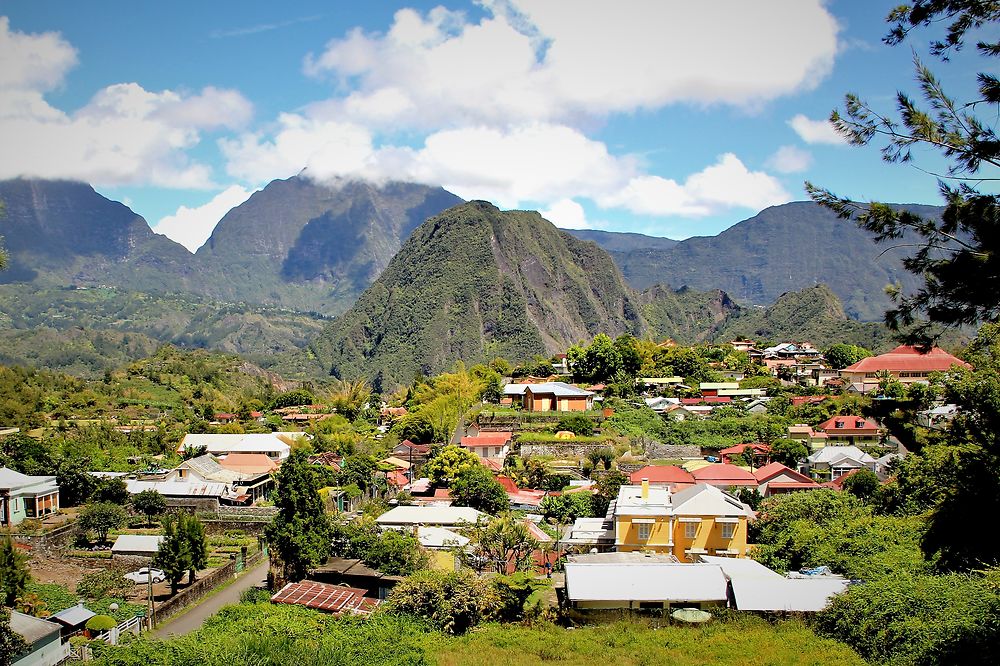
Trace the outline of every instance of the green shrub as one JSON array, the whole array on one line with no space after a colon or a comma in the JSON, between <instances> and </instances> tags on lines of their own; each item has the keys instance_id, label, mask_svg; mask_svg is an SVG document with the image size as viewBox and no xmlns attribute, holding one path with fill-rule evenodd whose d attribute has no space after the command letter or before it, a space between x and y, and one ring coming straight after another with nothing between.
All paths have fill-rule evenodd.
<instances>
[{"instance_id":1,"label":"green shrub","mask_svg":"<svg viewBox=\"0 0 1000 666\"><path fill-rule=\"evenodd\" d=\"M589 436L593 435L595 429L593 421L589 418L581 414L573 414L571 415L563 416L559 421L555 427L555 431L570 431L579 436Z\"/></svg>"},{"instance_id":2,"label":"green shrub","mask_svg":"<svg viewBox=\"0 0 1000 666\"><path fill-rule=\"evenodd\" d=\"M117 622L113 617L106 615L95 615L86 622L85 627L88 630L94 632L100 632L107 631L117 626Z\"/></svg>"}]
</instances>

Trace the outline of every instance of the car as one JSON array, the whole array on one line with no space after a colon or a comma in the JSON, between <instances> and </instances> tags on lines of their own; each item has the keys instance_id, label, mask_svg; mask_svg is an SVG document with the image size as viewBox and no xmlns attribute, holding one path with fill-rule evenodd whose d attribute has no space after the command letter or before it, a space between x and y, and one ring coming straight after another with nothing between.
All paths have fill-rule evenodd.
<instances>
[{"instance_id":1,"label":"car","mask_svg":"<svg viewBox=\"0 0 1000 666\"><path fill-rule=\"evenodd\" d=\"M125 574L125 578L137 584L147 584L151 578L153 583L159 583L167 579L165 574L161 569L143 567L135 571Z\"/></svg>"}]
</instances>

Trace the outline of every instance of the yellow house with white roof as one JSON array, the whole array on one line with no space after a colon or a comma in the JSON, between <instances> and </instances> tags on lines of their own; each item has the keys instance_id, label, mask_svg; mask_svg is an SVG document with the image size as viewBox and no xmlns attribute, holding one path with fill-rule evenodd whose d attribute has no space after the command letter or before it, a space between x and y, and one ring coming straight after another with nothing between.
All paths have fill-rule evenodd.
<instances>
[{"instance_id":1,"label":"yellow house with white roof","mask_svg":"<svg viewBox=\"0 0 1000 666\"><path fill-rule=\"evenodd\" d=\"M645 479L641 485L626 485L621 487L613 509L615 546L618 552L645 551L672 554L682 562L696 561L699 555L718 555L734 557L745 557L747 553L747 525L751 512L749 507L716 487L706 484L697 484L674 494L664 488L651 487Z\"/></svg>"}]
</instances>

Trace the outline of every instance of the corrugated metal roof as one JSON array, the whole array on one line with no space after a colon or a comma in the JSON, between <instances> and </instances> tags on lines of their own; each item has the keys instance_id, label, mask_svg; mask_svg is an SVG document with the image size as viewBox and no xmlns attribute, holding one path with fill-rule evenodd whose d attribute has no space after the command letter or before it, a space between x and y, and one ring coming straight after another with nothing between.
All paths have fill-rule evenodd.
<instances>
[{"instance_id":1,"label":"corrugated metal roof","mask_svg":"<svg viewBox=\"0 0 1000 666\"><path fill-rule=\"evenodd\" d=\"M38 618L16 611L11 611L10 616L10 626L13 631L23 637L29 646L49 635L54 633L58 633L61 629L60 625L44 619Z\"/></svg>"},{"instance_id":2,"label":"corrugated metal roof","mask_svg":"<svg viewBox=\"0 0 1000 666\"><path fill-rule=\"evenodd\" d=\"M558 397L575 397L590 396L594 393L563 382L545 382L536 384L529 384L525 388L534 394L553 394Z\"/></svg>"},{"instance_id":3,"label":"corrugated metal roof","mask_svg":"<svg viewBox=\"0 0 1000 666\"><path fill-rule=\"evenodd\" d=\"M75 627L84 624L97 614L79 604L68 608L53 614L49 617L68 627Z\"/></svg>"},{"instance_id":4,"label":"corrugated metal roof","mask_svg":"<svg viewBox=\"0 0 1000 666\"><path fill-rule=\"evenodd\" d=\"M756 611L819 612L829 604L831 597L843 591L851 582L846 580L828 579L813 580L807 579L789 579L781 577L774 579L754 576L732 578L731 583L736 606L739 610Z\"/></svg>"},{"instance_id":5,"label":"corrugated metal roof","mask_svg":"<svg viewBox=\"0 0 1000 666\"><path fill-rule=\"evenodd\" d=\"M305 606L305 607L328 612L339 613L347 612L357 614L368 614L377 606L379 601L365 598L365 590L354 588L331 585L312 581L302 581L295 583L288 583L281 590L271 597L271 602Z\"/></svg>"},{"instance_id":6,"label":"corrugated metal roof","mask_svg":"<svg viewBox=\"0 0 1000 666\"><path fill-rule=\"evenodd\" d=\"M222 483L207 483L176 481L148 481L129 480L126 483L129 494L137 494L145 490L154 490L165 496L178 497L190 497L194 496L213 497L221 497L227 493L227 486Z\"/></svg>"}]
</instances>

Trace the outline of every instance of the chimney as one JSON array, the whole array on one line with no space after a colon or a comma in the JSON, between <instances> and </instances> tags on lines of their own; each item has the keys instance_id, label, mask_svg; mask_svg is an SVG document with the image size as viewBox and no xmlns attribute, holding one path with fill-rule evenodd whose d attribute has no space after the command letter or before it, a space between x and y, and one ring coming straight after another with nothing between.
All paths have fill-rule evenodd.
<instances>
[{"instance_id":1,"label":"chimney","mask_svg":"<svg viewBox=\"0 0 1000 666\"><path fill-rule=\"evenodd\" d=\"M641 482L642 492L642 500L648 500L649 496L649 482L648 478L642 478Z\"/></svg>"}]
</instances>

